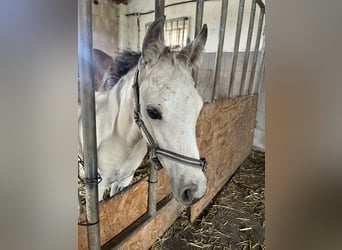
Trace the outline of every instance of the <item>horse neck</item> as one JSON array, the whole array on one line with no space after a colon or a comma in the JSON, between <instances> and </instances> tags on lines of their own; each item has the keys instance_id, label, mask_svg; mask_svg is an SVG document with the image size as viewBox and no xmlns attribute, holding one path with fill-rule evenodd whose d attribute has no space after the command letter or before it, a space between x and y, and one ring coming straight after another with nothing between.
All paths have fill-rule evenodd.
<instances>
[{"instance_id":1,"label":"horse neck","mask_svg":"<svg viewBox=\"0 0 342 250\"><path fill-rule=\"evenodd\" d=\"M118 101L114 104L109 101L109 105L117 105L118 109L117 114L115 118L113 130L114 130L114 135L126 140L127 144L133 146L142 138L141 133L134 121L133 115L134 111L134 94L132 86L134 79L134 74L135 70L132 70L126 74L111 91L110 96L111 101L115 99Z\"/></svg>"}]
</instances>

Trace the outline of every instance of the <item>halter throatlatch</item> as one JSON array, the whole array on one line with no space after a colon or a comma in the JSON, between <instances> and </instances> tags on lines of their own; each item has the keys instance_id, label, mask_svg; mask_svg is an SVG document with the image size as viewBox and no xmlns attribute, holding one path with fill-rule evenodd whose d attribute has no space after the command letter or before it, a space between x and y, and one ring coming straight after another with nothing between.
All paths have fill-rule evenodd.
<instances>
[{"instance_id":1,"label":"halter throatlatch","mask_svg":"<svg viewBox=\"0 0 342 250\"><path fill-rule=\"evenodd\" d=\"M203 172L208 168L208 164L205 158L198 159L190 157L180 154L167 150L159 148L154 139L150 133L145 125L144 121L142 119L140 107L140 95L138 79L139 77L139 71L138 66L135 74L133 87L134 89L135 106L134 113L134 119L139 128L141 129L145 136L150 147L150 158L158 168L162 167L158 157L163 157L176 162L193 167L200 168Z\"/></svg>"}]
</instances>

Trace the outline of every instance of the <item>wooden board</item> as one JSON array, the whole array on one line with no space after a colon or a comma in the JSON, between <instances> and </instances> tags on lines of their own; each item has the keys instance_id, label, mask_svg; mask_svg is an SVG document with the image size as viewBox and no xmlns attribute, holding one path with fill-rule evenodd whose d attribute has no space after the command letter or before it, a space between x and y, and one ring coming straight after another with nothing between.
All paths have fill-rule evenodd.
<instances>
[{"instance_id":1,"label":"wooden board","mask_svg":"<svg viewBox=\"0 0 342 250\"><path fill-rule=\"evenodd\" d=\"M123 250L138 250L149 249L157 238L161 236L172 224L177 218L181 212L183 208L175 199L173 199L165 205L162 209L157 212L156 216L152 217L139 231L121 245L118 249Z\"/></svg>"},{"instance_id":2,"label":"wooden board","mask_svg":"<svg viewBox=\"0 0 342 250\"><path fill-rule=\"evenodd\" d=\"M215 102L204 106L197 123L197 142L199 147L200 155L206 157L209 166L206 172L207 180L207 191L205 196L197 203L191 207L191 222L193 222L196 218L210 202L232 175L241 163L244 161L251 151L256 120L257 96L244 96L234 99L229 99Z\"/></svg>"},{"instance_id":3,"label":"wooden board","mask_svg":"<svg viewBox=\"0 0 342 250\"><path fill-rule=\"evenodd\" d=\"M101 239L101 245L102 245L119 233L141 216L147 211L148 189L148 177L146 177L129 187L117 195L106 201L99 202L100 231ZM165 170L161 168L158 173L157 203L163 199L169 194L171 193L171 188L169 184L169 180ZM88 249L87 236L87 228L83 226L78 226L78 249Z\"/></svg>"}]
</instances>

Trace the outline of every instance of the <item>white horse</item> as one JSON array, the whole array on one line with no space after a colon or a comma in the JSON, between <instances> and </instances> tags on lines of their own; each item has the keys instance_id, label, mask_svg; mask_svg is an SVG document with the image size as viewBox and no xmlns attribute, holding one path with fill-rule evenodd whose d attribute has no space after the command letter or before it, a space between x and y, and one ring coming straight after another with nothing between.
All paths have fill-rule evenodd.
<instances>
[{"instance_id":1,"label":"white horse","mask_svg":"<svg viewBox=\"0 0 342 250\"><path fill-rule=\"evenodd\" d=\"M133 68L107 91L97 92L95 96L96 108L96 128L98 160L98 171L103 180L99 184L99 200L102 200L104 191L111 186L111 196L130 184L135 171L139 166L147 152L147 137L135 122L134 112L136 108L135 91L132 87L135 82L135 74L139 70L138 81L141 116L146 128L158 147L164 149L196 159L200 158L195 136L196 122L203 105L203 101L194 86L194 82L191 75L191 68L198 65L207 37L207 26L203 26L202 30L195 40L177 53L166 49L161 38L164 23L164 19L159 19L150 26L144 39L141 56L137 66ZM203 197L206 191L206 178L201 169L187 165L169 158L159 157L160 162L166 170L170 180L172 190L175 198L184 205L191 205ZM79 153L82 157L83 146L81 116L86 111L81 111L79 117Z\"/></svg>"}]
</instances>

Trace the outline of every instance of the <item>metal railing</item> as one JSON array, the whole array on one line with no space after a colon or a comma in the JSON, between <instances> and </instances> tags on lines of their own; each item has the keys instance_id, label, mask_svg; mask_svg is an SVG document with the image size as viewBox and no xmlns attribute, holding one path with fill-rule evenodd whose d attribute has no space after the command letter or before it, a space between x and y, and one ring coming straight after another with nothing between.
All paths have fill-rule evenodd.
<instances>
[{"instance_id":1,"label":"metal railing","mask_svg":"<svg viewBox=\"0 0 342 250\"><path fill-rule=\"evenodd\" d=\"M259 67L259 72L256 71L258 62L260 63L259 53L260 42L262 37L262 33L264 25L265 5L261 0L251 0L251 6L245 52L243 62L240 84L238 92L234 94L234 88L237 84L236 79L236 72L240 46L242 25L245 8L245 0L240 0L239 3L236 25L234 47L232 57L232 62L230 70L230 77L228 83L228 92L226 96L229 98L245 95L251 95L256 94L261 77L257 77L256 81L255 78L257 72L259 76L263 70L264 64L263 65L264 53L262 53L261 63L261 67ZM222 0L218 41L215 63L215 67L211 100L214 101L218 99L218 89L222 72L222 67L223 47L226 30L226 26L228 11L228 0ZM257 7L259 7L259 11L257 28L257 32L253 54L252 64L250 67L251 70L249 78L247 80L247 70L249 66L251 44L252 42L256 12ZM245 90L247 84L247 93Z\"/></svg>"}]
</instances>

